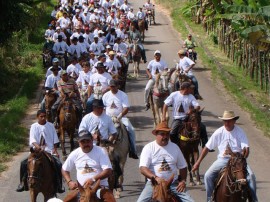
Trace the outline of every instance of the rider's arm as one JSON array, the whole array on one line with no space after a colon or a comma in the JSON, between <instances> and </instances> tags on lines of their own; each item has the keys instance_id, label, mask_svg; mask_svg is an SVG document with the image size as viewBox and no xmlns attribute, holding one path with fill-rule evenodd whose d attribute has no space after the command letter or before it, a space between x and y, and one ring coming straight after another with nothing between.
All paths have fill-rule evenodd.
<instances>
[{"instance_id":1,"label":"rider's arm","mask_svg":"<svg viewBox=\"0 0 270 202\"><path fill-rule=\"evenodd\" d=\"M100 179L101 180L109 177L112 173L112 169L110 168L106 168L108 169L105 169L101 172L95 176L93 177L95 181L99 180Z\"/></svg>"},{"instance_id":2,"label":"rider's arm","mask_svg":"<svg viewBox=\"0 0 270 202\"><path fill-rule=\"evenodd\" d=\"M88 97L90 97L92 93L93 89L93 86L88 85Z\"/></svg>"},{"instance_id":3,"label":"rider's arm","mask_svg":"<svg viewBox=\"0 0 270 202\"><path fill-rule=\"evenodd\" d=\"M166 114L168 109L168 105L164 104L163 107L163 114L162 121L166 121Z\"/></svg>"},{"instance_id":4,"label":"rider's arm","mask_svg":"<svg viewBox=\"0 0 270 202\"><path fill-rule=\"evenodd\" d=\"M70 174L70 172L68 171L66 171L62 169L61 172L62 172L62 176L63 176L70 190L73 190L78 187L78 185L76 181L72 181Z\"/></svg>"},{"instance_id":5,"label":"rider's arm","mask_svg":"<svg viewBox=\"0 0 270 202\"><path fill-rule=\"evenodd\" d=\"M141 174L142 174L149 179L153 179L152 178L154 179L158 177L153 173L151 171L148 167L142 166L140 166L140 170Z\"/></svg>"},{"instance_id":6,"label":"rider's arm","mask_svg":"<svg viewBox=\"0 0 270 202\"><path fill-rule=\"evenodd\" d=\"M146 72L150 80L152 77L151 72L148 70L150 69L146 69Z\"/></svg>"},{"instance_id":7,"label":"rider's arm","mask_svg":"<svg viewBox=\"0 0 270 202\"><path fill-rule=\"evenodd\" d=\"M200 165L200 164L207 154L208 154L209 150L206 146L203 148L203 149L199 158L194 165L192 169L192 171L194 171L198 169Z\"/></svg>"}]
</instances>

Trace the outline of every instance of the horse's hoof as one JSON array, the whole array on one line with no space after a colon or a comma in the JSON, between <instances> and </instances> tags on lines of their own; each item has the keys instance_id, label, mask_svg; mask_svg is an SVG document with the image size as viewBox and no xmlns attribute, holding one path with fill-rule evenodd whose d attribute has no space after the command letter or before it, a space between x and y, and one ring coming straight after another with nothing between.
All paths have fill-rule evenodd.
<instances>
[{"instance_id":1,"label":"horse's hoof","mask_svg":"<svg viewBox=\"0 0 270 202\"><path fill-rule=\"evenodd\" d=\"M197 181L197 185L202 185L203 183L201 181Z\"/></svg>"},{"instance_id":2,"label":"horse's hoof","mask_svg":"<svg viewBox=\"0 0 270 202\"><path fill-rule=\"evenodd\" d=\"M114 195L115 199L119 199L120 197L120 192L118 191L116 191Z\"/></svg>"},{"instance_id":3,"label":"horse's hoof","mask_svg":"<svg viewBox=\"0 0 270 202\"><path fill-rule=\"evenodd\" d=\"M197 185L193 182L190 182L189 184L190 186L194 186Z\"/></svg>"}]
</instances>

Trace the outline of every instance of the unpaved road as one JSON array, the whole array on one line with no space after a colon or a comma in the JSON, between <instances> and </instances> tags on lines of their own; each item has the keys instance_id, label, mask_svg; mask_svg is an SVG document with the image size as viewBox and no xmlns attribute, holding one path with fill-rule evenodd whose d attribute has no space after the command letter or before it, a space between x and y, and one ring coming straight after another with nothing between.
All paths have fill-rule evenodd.
<instances>
[{"instance_id":1,"label":"unpaved road","mask_svg":"<svg viewBox=\"0 0 270 202\"><path fill-rule=\"evenodd\" d=\"M204 99L200 105L205 108L203 115L203 121L206 125L209 136L219 127L223 124L217 117L221 115L225 109L229 109L234 110L236 114L240 116L238 123L246 132L250 143L251 153L248 159L248 162L255 173L257 178L257 192L260 202L266 202L270 201L270 175L268 174L270 165L270 140L263 136L262 132L256 128L255 124L250 118L249 114L245 112L235 103L234 98L226 93L222 85L218 84L212 82L211 77L210 70L202 67L201 63L197 63L195 73L199 82L200 92ZM128 116L136 129L137 143L137 149L140 151L146 143L147 143L155 138L151 133L153 126L153 119L150 111L144 112L143 93L146 82L145 71L146 65L141 64L141 77L137 79L128 80L127 89L131 106L132 106ZM147 52L148 62L153 58L153 52L158 49L162 54L162 58L167 61L169 67L173 67L174 63L174 59L178 59L177 52L180 47L179 42L179 34L174 31L169 20L167 15L157 9L156 16L157 25L150 27L146 33L145 46ZM14 191L17 186L19 178L19 169L20 161L27 156L27 150L14 157L13 161L9 163L10 168L0 176L0 201L7 202L25 202L30 201L28 192L18 193ZM128 159L125 169L125 174L124 191L122 194L122 198L117 201L124 202L135 202L137 199L144 185L144 177L140 175L138 167L139 161L137 160ZM198 202L205 202L205 195L204 186L188 187L191 196ZM23 122L28 128L35 120L35 115L37 108L37 104L33 103L26 118ZM217 153L209 153L203 162L200 171L202 175L216 158ZM137 12L138 5L142 5L144 1L140 0L130 1ZM37 201L43 201L41 195ZM62 194L59 198L63 198ZM132 70L132 65L129 69Z\"/></svg>"}]
</instances>

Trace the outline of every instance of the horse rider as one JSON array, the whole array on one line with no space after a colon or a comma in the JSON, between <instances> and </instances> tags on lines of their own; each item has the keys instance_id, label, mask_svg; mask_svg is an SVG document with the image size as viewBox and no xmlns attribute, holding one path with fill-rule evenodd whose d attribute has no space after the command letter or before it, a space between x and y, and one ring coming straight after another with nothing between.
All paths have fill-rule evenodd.
<instances>
[{"instance_id":1,"label":"horse rider","mask_svg":"<svg viewBox=\"0 0 270 202\"><path fill-rule=\"evenodd\" d=\"M122 121L122 122L126 127L129 137L130 148L129 157L134 159L138 159L136 148L135 132L133 127L126 115L128 113L130 106L128 99L128 97L126 93L118 89L119 87L117 80L110 80L109 84L110 88L110 91L109 91L103 95L102 99L105 106L106 114L110 116L111 117L116 117L118 122Z\"/></svg>"},{"instance_id":2,"label":"horse rider","mask_svg":"<svg viewBox=\"0 0 270 202\"><path fill-rule=\"evenodd\" d=\"M97 72L98 73L95 73L91 76L88 88L88 98L86 106L86 112L88 113L92 111L93 110L92 108L93 100L96 99L101 99L102 95L111 89L109 87L109 82L112 78L110 74L106 72L106 67L102 62L98 62L96 66Z\"/></svg>"},{"instance_id":3,"label":"horse rider","mask_svg":"<svg viewBox=\"0 0 270 202\"><path fill-rule=\"evenodd\" d=\"M69 52L68 52L70 56L74 56L78 58L80 58L83 53L83 50L81 45L79 44L78 43L78 39L79 38L75 37L72 39L72 43L69 48Z\"/></svg>"},{"instance_id":4,"label":"horse rider","mask_svg":"<svg viewBox=\"0 0 270 202\"><path fill-rule=\"evenodd\" d=\"M122 41L121 37L118 36L116 39L115 43L113 47L113 49L116 53L117 55L123 59L125 64L127 65L128 63L128 58L130 50L129 46L123 41Z\"/></svg>"},{"instance_id":5,"label":"horse rider","mask_svg":"<svg viewBox=\"0 0 270 202\"><path fill-rule=\"evenodd\" d=\"M57 151L57 145L59 142L59 140L53 124L49 122L46 121L46 111L44 110L38 110L37 113L37 122L32 124L30 129L29 142L29 146L33 148L34 150L39 151L43 150L43 151L47 152L52 155L54 161L53 162L53 166L55 170L55 176L56 192L61 193L65 191L62 187L62 180L61 169L62 165L59 159L59 155ZM27 181L28 176L27 171L27 167L28 157L21 162L20 171L20 184L19 184L17 189L16 190L17 192L28 191L29 189Z\"/></svg>"},{"instance_id":6,"label":"horse rider","mask_svg":"<svg viewBox=\"0 0 270 202\"><path fill-rule=\"evenodd\" d=\"M53 58L52 62L52 66L48 68L46 74L45 79L52 74L53 74L52 68L53 70L53 68L58 69L59 67L59 70L60 68L59 73L62 71L62 67L59 66L59 59L57 58Z\"/></svg>"},{"instance_id":7,"label":"horse rider","mask_svg":"<svg viewBox=\"0 0 270 202\"><path fill-rule=\"evenodd\" d=\"M183 48L186 48L187 52L188 51L191 49L193 53L194 57L194 61L197 60L197 54L194 49L197 45L196 44L194 40L193 39L191 34L188 34L187 40L186 38L184 42Z\"/></svg>"},{"instance_id":8,"label":"horse rider","mask_svg":"<svg viewBox=\"0 0 270 202\"><path fill-rule=\"evenodd\" d=\"M111 28L110 32L106 35L106 41L107 45L110 45L111 47L112 48L115 42L117 36L115 28Z\"/></svg>"},{"instance_id":9,"label":"horse rider","mask_svg":"<svg viewBox=\"0 0 270 202\"><path fill-rule=\"evenodd\" d=\"M109 141L109 142L113 143L116 138L117 134L117 131L112 120L110 116L107 115L104 111L104 107L103 101L98 99L94 99L93 104L93 111L90 113L84 116L79 127L79 132L83 130L85 130L89 131L92 135L94 140L94 144L102 145L107 142Z\"/></svg>"},{"instance_id":10,"label":"horse rider","mask_svg":"<svg viewBox=\"0 0 270 202\"><path fill-rule=\"evenodd\" d=\"M131 29L129 33L129 40L130 42L135 41L137 41L137 43L140 48L141 53L143 61L144 61L145 64L147 61L144 47L142 43L141 36L140 32L137 30L135 25L133 24L131 27Z\"/></svg>"},{"instance_id":11,"label":"horse rider","mask_svg":"<svg viewBox=\"0 0 270 202\"><path fill-rule=\"evenodd\" d=\"M59 41L59 40L58 36L61 35L63 40L64 42L65 40L66 42L67 38L64 32L62 30L61 32L61 27L59 26L57 26L54 34L53 35L53 41L55 42Z\"/></svg>"},{"instance_id":12,"label":"horse rider","mask_svg":"<svg viewBox=\"0 0 270 202\"><path fill-rule=\"evenodd\" d=\"M109 58L106 59L106 64L108 73L110 73L112 75L118 75L119 72L122 66L118 59L114 56L116 55L114 51L110 51L108 55L109 55Z\"/></svg>"},{"instance_id":13,"label":"horse rider","mask_svg":"<svg viewBox=\"0 0 270 202\"><path fill-rule=\"evenodd\" d=\"M78 188L78 183L84 187L90 187L94 185L98 179L100 182L100 186L96 194L97 198L102 199L102 201L106 201L115 202L112 191L108 189L108 178L112 173L112 166L107 153L100 147L93 145L93 137L91 133L87 130L81 130L78 135L79 148L71 152L71 153L66 160L62 167L62 174L70 190L74 190ZM70 172L74 169L75 166L77 173L77 180L72 180Z\"/></svg>"},{"instance_id":14,"label":"horse rider","mask_svg":"<svg viewBox=\"0 0 270 202\"><path fill-rule=\"evenodd\" d=\"M170 135L169 134L171 129L168 127L166 122L160 122L152 132L153 135L155 135L155 140L145 145L143 149L141 154L139 167L141 172L147 179L145 186L137 201L138 202L145 202L151 200L153 192L153 189L151 181L158 183L163 179L168 180L174 173L174 178L172 183L170 187L171 192L176 196L178 200L188 202L192 202L194 201L191 197L186 190L187 165L183 155L181 151L177 145L173 143L169 140Z\"/></svg>"},{"instance_id":15,"label":"horse rider","mask_svg":"<svg viewBox=\"0 0 270 202\"><path fill-rule=\"evenodd\" d=\"M163 121L167 120L166 119L166 115L168 108L171 104L173 108L172 113L173 119L171 127L170 135L171 141L178 145L179 142L179 138L178 136L181 129L183 128L184 122L187 118L189 113L190 107L194 108L196 111L200 110L200 106L195 97L191 94L190 93L190 89L189 89L191 85L189 82L184 82L181 86L179 91L176 91L172 93L168 96L164 102L163 109Z\"/></svg>"},{"instance_id":16,"label":"horse rider","mask_svg":"<svg viewBox=\"0 0 270 202\"><path fill-rule=\"evenodd\" d=\"M62 35L58 35L57 39L58 39L55 43L52 50L53 50L53 52L55 56L56 57L60 58L64 57L65 61L66 64L67 58L67 53L70 52L70 48L69 47L65 41L63 41L63 39ZM61 67L64 68L66 67Z\"/></svg>"},{"instance_id":17,"label":"horse rider","mask_svg":"<svg viewBox=\"0 0 270 202\"><path fill-rule=\"evenodd\" d=\"M70 58L70 62L71 62L69 66L67 67L66 71L70 77L74 79L74 80L78 80L77 79L79 75L80 71L82 71L81 65L76 65L78 64L78 60L76 56L71 56Z\"/></svg>"},{"instance_id":18,"label":"horse rider","mask_svg":"<svg viewBox=\"0 0 270 202\"><path fill-rule=\"evenodd\" d=\"M164 71L168 71L168 69L167 65L165 61L161 59L161 52L158 50L157 49L154 53L154 59L150 61L147 67L146 72L148 76L148 80L149 79L146 85L145 90L144 96L145 108L146 111L150 108L149 97L150 92L153 87L155 83L155 77L157 73L160 73Z\"/></svg>"},{"instance_id":19,"label":"horse rider","mask_svg":"<svg viewBox=\"0 0 270 202\"><path fill-rule=\"evenodd\" d=\"M145 29L148 30L148 24L146 16L146 14L143 10L142 7L139 7L139 11L137 12L136 16L138 20L138 21L143 20L145 21Z\"/></svg>"},{"instance_id":20,"label":"horse rider","mask_svg":"<svg viewBox=\"0 0 270 202\"><path fill-rule=\"evenodd\" d=\"M94 35L94 42L91 43L90 47L90 51L91 51L97 56L98 56L105 50L103 45L99 42L99 38L98 35Z\"/></svg>"},{"instance_id":21,"label":"horse rider","mask_svg":"<svg viewBox=\"0 0 270 202\"><path fill-rule=\"evenodd\" d=\"M192 70L195 65L195 64L191 59L186 56L186 54L185 50L180 50L178 51L179 61L178 65L181 72L182 70L192 81L195 87L194 91L194 95L196 99L202 99L202 98L199 93L198 88L198 82L195 76L194 75Z\"/></svg>"},{"instance_id":22,"label":"horse rider","mask_svg":"<svg viewBox=\"0 0 270 202\"><path fill-rule=\"evenodd\" d=\"M57 82L61 79L60 76L59 71L62 69L57 66L53 66L53 68L51 68L51 70L53 73L46 78L45 84L44 88L45 87L46 92L52 93L56 95L57 96L59 96L59 92L57 86ZM43 110L45 110L45 97L44 97L40 105L41 105L40 109Z\"/></svg>"},{"instance_id":23,"label":"horse rider","mask_svg":"<svg viewBox=\"0 0 270 202\"><path fill-rule=\"evenodd\" d=\"M234 111L229 111L225 110L222 117L217 117L223 121L223 126L219 128L212 134L201 153L200 157L194 165L192 171L199 169L200 164L204 158L208 153L209 150L213 150L217 147L219 151L218 158L210 167L206 172L204 176L204 179L207 197L207 201L211 201L211 197L215 187L215 181L218 176L219 172L222 168L226 166L231 156L227 154L227 147L229 146L233 152L241 152L246 159L249 155L249 145L247 137L243 129L235 125L236 122L240 117L235 115ZM256 178L249 165L247 165L247 169L248 173L247 176L247 180L251 193L254 202L258 201L256 193Z\"/></svg>"},{"instance_id":24,"label":"horse rider","mask_svg":"<svg viewBox=\"0 0 270 202\"><path fill-rule=\"evenodd\" d=\"M77 84L74 79L70 78L65 70L62 70L60 74L61 79L57 82L57 86L60 93L60 95L52 107L52 116L55 123L57 126L58 120L58 114L59 116L61 106L60 106L62 101L66 98L68 98L72 99L72 101L76 108L76 113L78 120L77 124L78 126L82 117L82 107L79 93Z\"/></svg>"}]
</instances>

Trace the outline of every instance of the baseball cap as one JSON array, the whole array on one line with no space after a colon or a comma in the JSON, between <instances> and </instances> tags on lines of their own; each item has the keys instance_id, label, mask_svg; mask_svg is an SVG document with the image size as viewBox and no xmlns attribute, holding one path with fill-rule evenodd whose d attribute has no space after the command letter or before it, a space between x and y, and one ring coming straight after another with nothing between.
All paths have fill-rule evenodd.
<instances>
[{"instance_id":1,"label":"baseball cap","mask_svg":"<svg viewBox=\"0 0 270 202\"><path fill-rule=\"evenodd\" d=\"M78 141L80 141L86 139L92 139L92 135L89 131L85 130L83 130L79 132L78 135Z\"/></svg>"},{"instance_id":2,"label":"baseball cap","mask_svg":"<svg viewBox=\"0 0 270 202\"><path fill-rule=\"evenodd\" d=\"M162 53L158 50L157 49L154 53L154 55L159 54L160 54Z\"/></svg>"}]
</instances>

